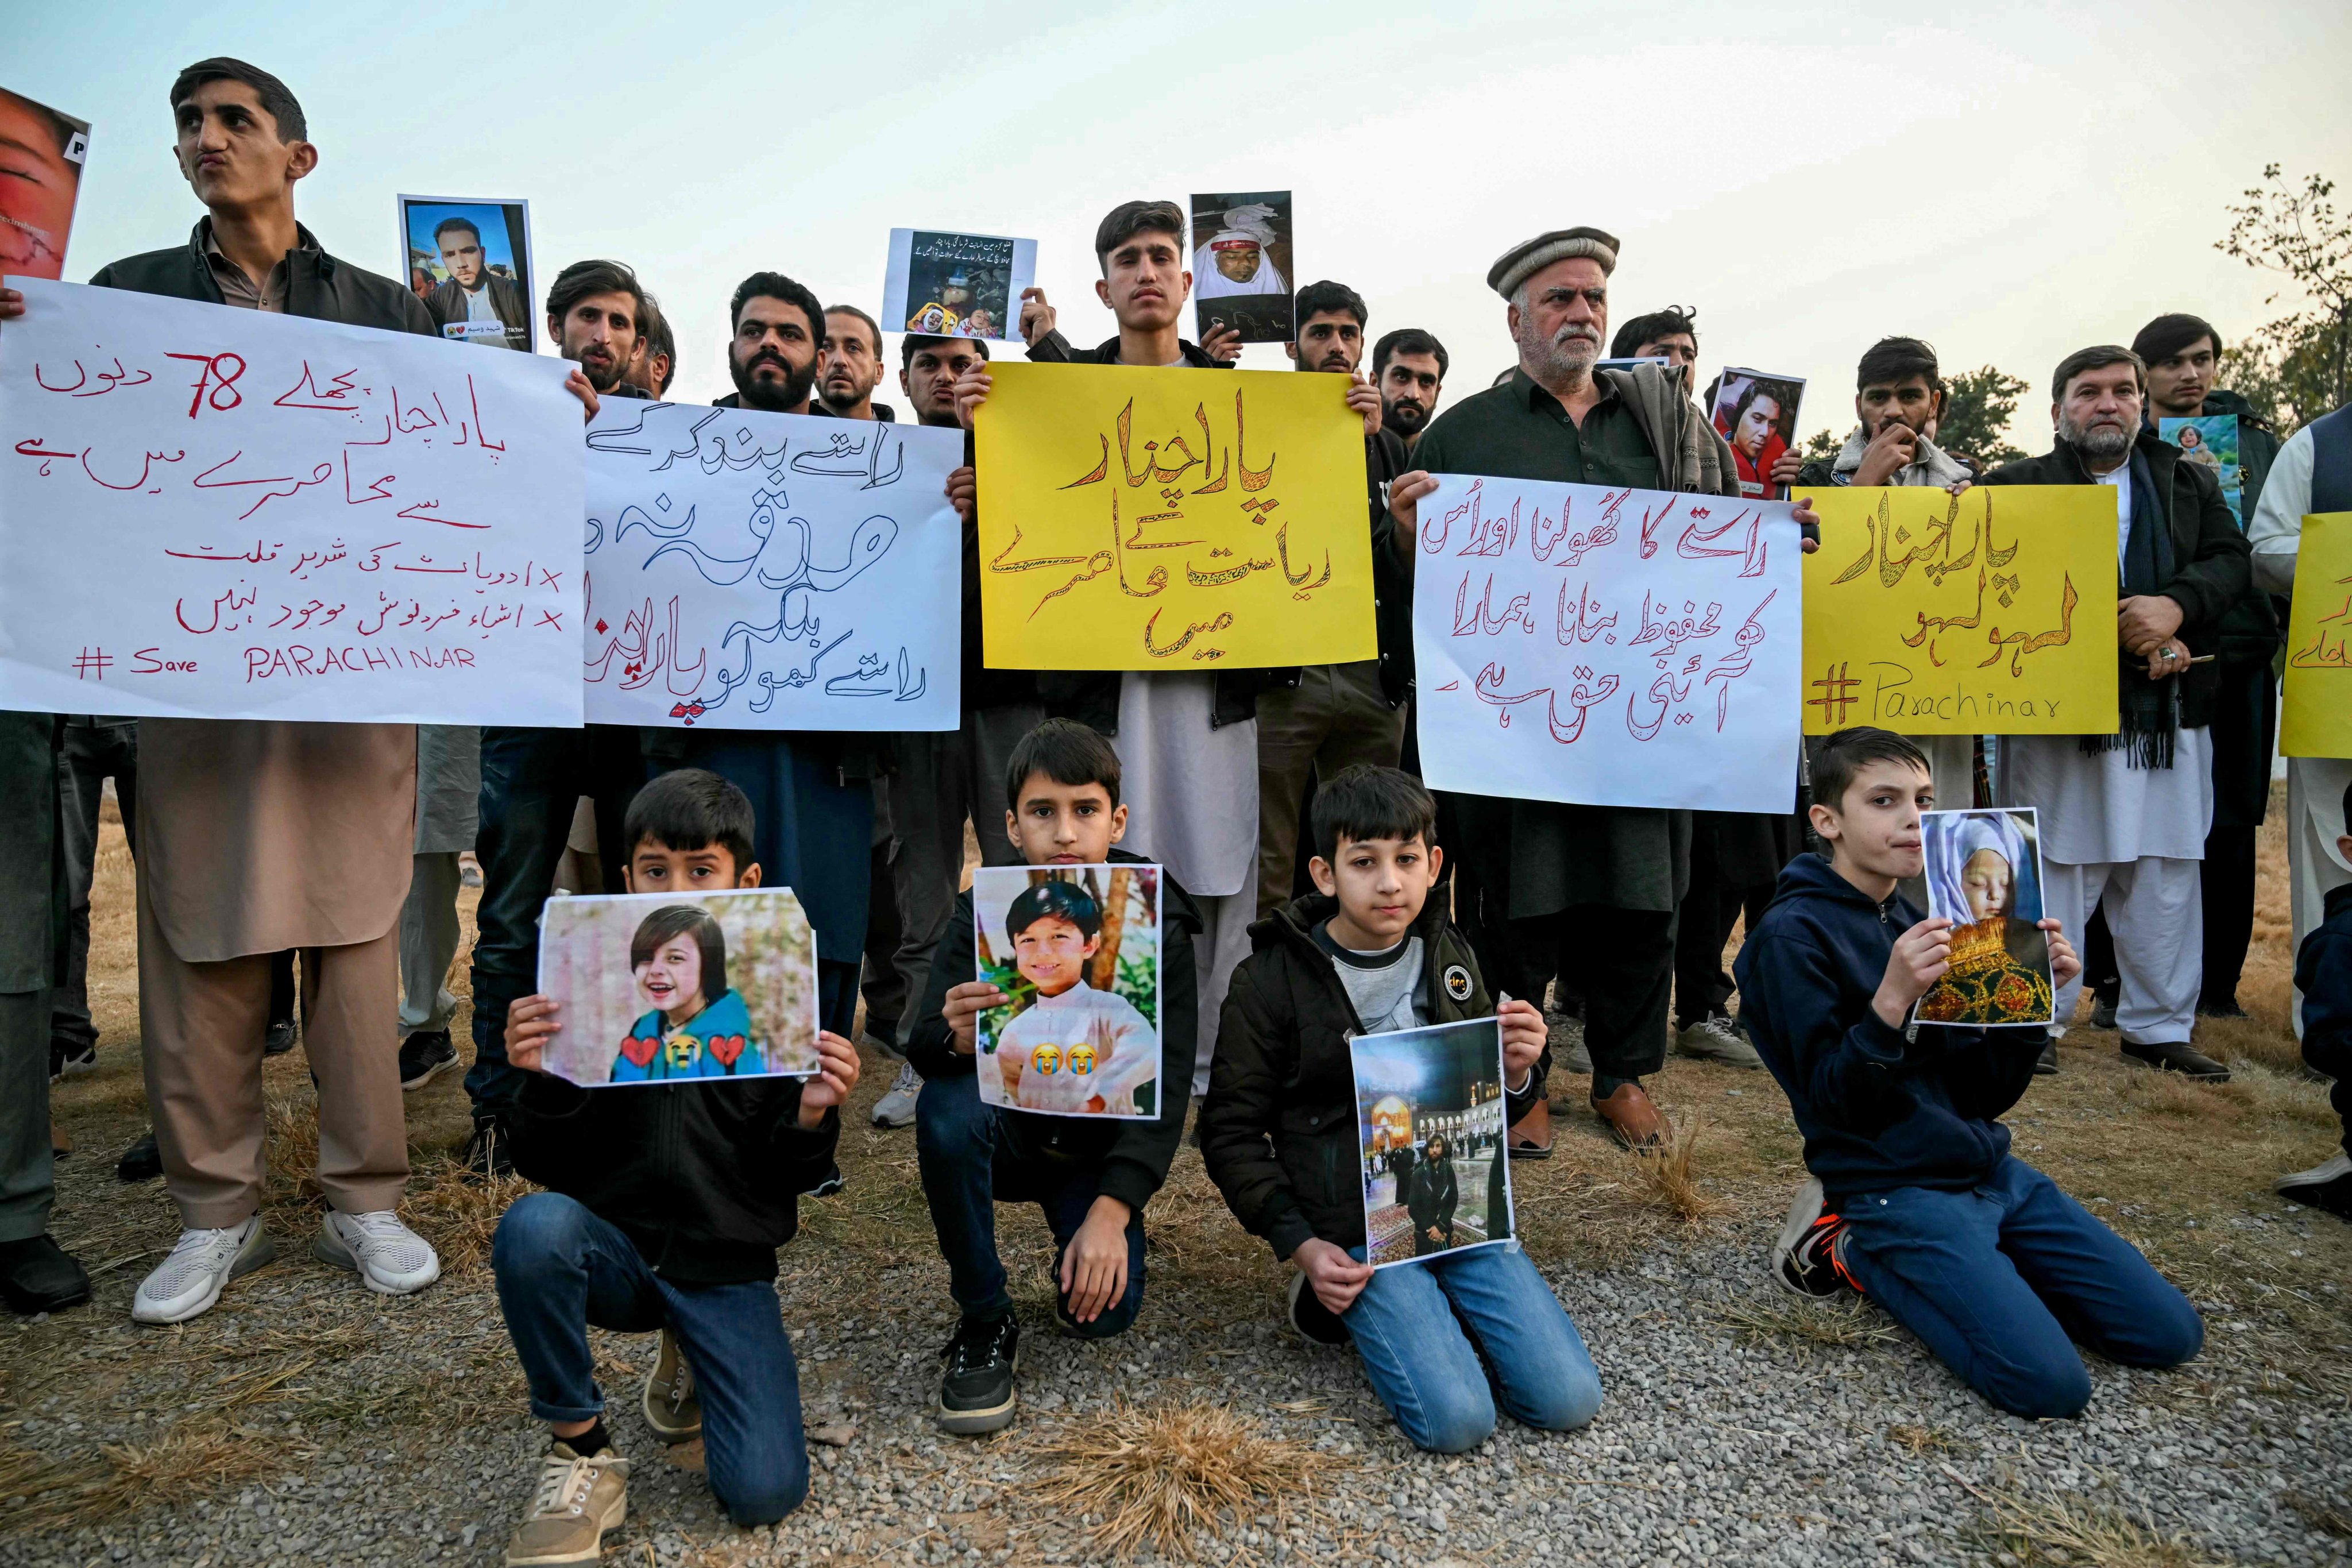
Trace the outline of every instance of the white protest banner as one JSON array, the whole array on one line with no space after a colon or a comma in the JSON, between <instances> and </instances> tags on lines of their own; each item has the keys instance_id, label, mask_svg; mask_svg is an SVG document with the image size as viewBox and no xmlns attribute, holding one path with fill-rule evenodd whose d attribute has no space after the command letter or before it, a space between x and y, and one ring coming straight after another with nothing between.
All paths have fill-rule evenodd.
<instances>
[{"instance_id":1,"label":"white protest banner","mask_svg":"<svg viewBox=\"0 0 2352 1568\"><path fill-rule=\"evenodd\" d=\"M1481 795L1606 805L1783 813L1792 808L1800 742L1800 531L1788 503L1447 474L1419 504L1414 622L1423 768L1431 787Z\"/></svg>"},{"instance_id":2,"label":"white protest banner","mask_svg":"<svg viewBox=\"0 0 2352 1568\"><path fill-rule=\"evenodd\" d=\"M10 278L27 311L0 330L0 709L132 715L313 721L578 725L583 709L576 669L582 405L563 387L568 365L523 354L468 354L434 339L109 289Z\"/></svg>"},{"instance_id":3,"label":"white protest banner","mask_svg":"<svg viewBox=\"0 0 2352 1568\"><path fill-rule=\"evenodd\" d=\"M961 431L726 408L610 400L590 429L587 490L585 645L586 717L590 722L761 730L911 731L955 729L959 723L962 524L944 495L945 476L963 461Z\"/></svg>"}]
</instances>

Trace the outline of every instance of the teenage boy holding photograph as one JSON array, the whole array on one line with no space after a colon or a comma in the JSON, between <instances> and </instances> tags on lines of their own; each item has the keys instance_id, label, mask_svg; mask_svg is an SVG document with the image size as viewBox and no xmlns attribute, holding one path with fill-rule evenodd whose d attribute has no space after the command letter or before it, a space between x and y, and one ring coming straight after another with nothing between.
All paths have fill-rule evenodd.
<instances>
[{"instance_id":1,"label":"teenage boy holding photograph","mask_svg":"<svg viewBox=\"0 0 2352 1568\"><path fill-rule=\"evenodd\" d=\"M1434 841L1435 801L1418 781L1396 769L1358 764L1320 784L1313 809L1317 855L1308 867L1318 889L1253 926L1254 953L1239 966L1225 1002L1220 1049L1199 1122L1206 1166L1237 1218L1299 1271L1290 1285L1290 1319L1305 1336L1329 1344L1352 1336L1373 1389L1415 1447L1443 1452L1465 1452L1492 1434L1499 1408L1530 1426L1564 1431L1589 1423L1601 1403L1598 1375L1570 1318L1517 1245L1476 1247L1378 1271L1368 1264L1350 1040L1355 1036L1494 1016L1502 1021L1507 1124L1517 1123L1544 1091L1546 1023L1529 1001L1488 999L1469 944L1431 894L1444 859Z\"/></svg>"},{"instance_id":2,"label":"teenage boy holding photograph","mask_svg":"<svg viewBox=\"0 0 2352 1568\"><path fill-rule=\"evenodd\" d=\"M1163 1183L1182 1133L1195 1050L1194 937L1201 923L1191 899L1164 868L1160 884L1161 966L1157 1114L1149 1120L1045 1115L990 1106L981 1100L976 1069L976 1017L1009 999L977 973L971 891L961 893L929 963L925 995L906 1053L923 1080L916 1119L919 1173L961 1318L947 1347L936 1418L945 1430L968 1436L1001 1430L1013 1420L1019 1324L995 1242L995 1203L1036 1201L1055 1236L1056 1318L1078 1338L1104 1339L1124 1332L1139 1313L1144 1285L1143 1208ZM1115 847L1128 828L1118 755L1099 733L1071 720L1048 720L1014 748L1007 772L1006 832L1025 863L1035 867L1139 861Z\"/></svg>"},{"instance_id":3,"label":"teenage boy holding photograph","mask_svg":"<svg viewBox=\"0 0 2352 1568\"><path fill-rule=\"evenodd\" d=\"M859 1079L858 1056L845 1038L821 1032L815 1077L685 1081L589 1090L545 1075L545 1048L562 1027L556 1002L539 994L511 1003L504 1035L509 1063L528 1076L508 1117L517 1172L551 1190L522 1196L503 1215L492 1244L501 1311L526 1373L533 1414L551 1424L552 1439L535 1496L505 1558L508 1567L596 1562L602 1535L625 1518L628 1464L604 1425L587 1328L662 1334L641 1407L656 1437L670 1444L704 1436L709 1485L731 1518L745 1528L779 1521L804 1500L809 1479L796 1367L775 1294L776 1252L797 1230L797 1198L832 1175L841 1107ZM760 887L751 803L738 786L701 769L662 773L635 796L625 817L627 891L694 893Z\"/></svg>"},{"instance_id":4,"label":"teenage boy holding photograph","mask_svg":"<svg viewBox=\"0 0 2352 1568\"><path fill-rule=\"evenodd\" d=\"M2124 1365L2170 1368L2198 1353L2203 1331L2196 1309L2137 1251L2042 1173L2010 1154L2010 1131L1998 1121L2026 1091L2047 1034L2045 1024L1985 1028L1908 1023L1915 1005L1949 969L1953 921L1922 917L1895 889L1925 867L1920 814L1935 805L1928 759L1912 741L1884 729L1854 727L1830 735L1813 756L1811 822L1828 852L1799 856L1782 871L1773 901L1735 965L1750 1036L1789 1099L1814 1180L1802 1188L1774 1252L1774 1273L1787 1289L1822 1297L1849 1286L1875 1300L1988 1401L2026 1418L2072 1418L2088 1404L2092 1384L2072 1339ZM2060 987L2082 968L2057 920L2040 921Z\"/></svg>"}]
</instances>

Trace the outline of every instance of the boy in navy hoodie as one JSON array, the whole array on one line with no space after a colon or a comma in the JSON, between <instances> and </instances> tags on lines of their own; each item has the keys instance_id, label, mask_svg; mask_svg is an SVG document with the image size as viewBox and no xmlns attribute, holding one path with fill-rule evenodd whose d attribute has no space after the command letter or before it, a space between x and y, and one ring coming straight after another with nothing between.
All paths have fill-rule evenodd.
<instances>
[{"instance_id":1,"label":"boy in navy hoodie","mask_svg":"<svg viewBox=\"0 0 2352 1568\"><path fill-rule=\"evenodd\" d=\"M2203 1326L2192 1305L2132 1247L2010 1151L2010 1132L1997 1121L2029 1087L2046 1029L1908 1025L1915 1004L1948 968L1951 921L1922 917L1895 889L1923 868L1921 813L1935 805L1927 762L1914 742L1885 730L1854 727L1828 737L1814 764L1811 821L1829 855L1801 854L1781 872L1774 900L1735 965L1748 1033L1790 1102L1825 1213L1801 1194L1775 1259L1782 1283L1821 1296L1846 1284L1874 1299L1987 1400L2024 1417L2074 1417L2088 1404L2091 1383L2072 1338L2127 1366L2172 1367L2200 1351ZM2081 967L2055 921L2042 921L2060 985Z\"/></svg>"},{"instance_id":2,"label":"boy in navy hoodie","mask_svg":"<svg viewBox=\"0 0 2352 1568\"><path fill-rule=\"evenodd\" d=\"M2352 883L2331 889L2325 897L2323 922L2307 933L2297 952L2294 980L2302 995L2302 1057L2311 1069L2335 1079L2330 1100L2347 1131L2343 1145L2321 1165L2281 1178L2274 1190L2291 1201L2324 1209L2352 1221ZM2352 863L2352 831L2336 838L2337 854ZM2352 826L2352 785L2345 793L2347 826Z\"/></svg>"}]
</instances>

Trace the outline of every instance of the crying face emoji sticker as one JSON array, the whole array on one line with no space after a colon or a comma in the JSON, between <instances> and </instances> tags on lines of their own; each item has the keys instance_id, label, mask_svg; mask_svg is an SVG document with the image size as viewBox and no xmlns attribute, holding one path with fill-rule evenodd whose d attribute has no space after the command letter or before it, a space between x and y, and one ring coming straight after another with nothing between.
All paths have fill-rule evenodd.
<instances>
[{"instance_id":1,"label":"crying face emoji sticker","mask_svg":"<svg viewBox=\"0 0 2352 1568\"><path fill-rule=\"evenodd\" d=\"M1090 1045L1080 1043L1070 1047L1067 1055L1067 1065L1069 1072L1074 1076L1082 1076L1091 1072L1095 1064L1095 1050Z\"/></svg>"},{"instance_id":2,"label":"crying face emoji sticker","mask_svg":"<svg viewBox=\"0 0 2352 1568\"><path fill-rule=\"evenodd\" d=\"M1049 1077L1057 1072L1061 1064L1061 1052L1057 1047L1048 1044L1036 1047L1032 1058L1032 1065L1040 1075Z\"/></svg>"}]
</instances>

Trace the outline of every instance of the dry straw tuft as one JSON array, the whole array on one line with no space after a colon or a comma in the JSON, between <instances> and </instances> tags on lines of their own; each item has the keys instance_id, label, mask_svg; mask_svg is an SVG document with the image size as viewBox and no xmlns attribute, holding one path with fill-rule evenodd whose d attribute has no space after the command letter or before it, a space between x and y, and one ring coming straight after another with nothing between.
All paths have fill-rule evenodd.
<instances>
[{"instance_id":1,"label":"dry straw tuft","mask_svg":"<svg viewBox=\"0 0 2352 1568\"><path fill-rule=\"evenodd\" d=\"M0 1447L0 1496L9 1533L74 1528L215 1493L289 1469L316 1451L281 1433L261 1433L209 1416L175 1425L151 1445L102 1445L103 1467L89 1463L60 1464L20 1447Z\"/></svg>"},{"instance_id":2,"label":"dry straw tuft","mask_svg":"<svg viewBox=\"0 0 2352 1568\"><path fill-rule=\"evenodd\" d=\"M1717 1318L1759 1342L1791 1339L1835 1348L1854 1349L1893 1342L1897 1332L1890 1321L1861 1299L1820 1300L1779 1294L1730 1302L1716 1310Z\"/></svg>"},{"instance_id":3,"label":"dry straw tuft","mask_svg":"<svg viewBox=\"0 0 2352 1568\"><path fill-rule=\"evenodd\" d=\"M1650 1194L1674 1215L1693 1226L1721 1210L1723 1203L1702 1191L1696 1172L1695 1151L1705 1130L1705 1116L1697 1116L1679 1126L1668 1121L1669 1139L1659 1148L1636 1152L1644 1182Z\"/></svg>"},{"instance_id":4,"label":"dry straw tuft","mask_svg":"<svg viewBox=\"0 0 2352 1568\"><path fill-rule=\"evenodd\" d=\"M2012 1479L1990 1488L1976 1486L1946 1464L1937 1468L1989 1508L1989 1530L2028 1563L2058 1561L2089 1564L2095 1568L2228 1568L2228 1563L2207 1553L2186 1534L2162 1532L2148 1513L2137 1520L2125 1513L2053 1489L2032 1489Z\"/></svg>"},{"instance_id":5,"label":"dry straw tuft","mask_svg":"<svg viewBox=\"0 0 2352 1568\"><path fill-rule=\"evenodd\" d=\"M1121 1403L1104 1418L1052 1439L1041 1451L1058 1467L1033 1485L1042 1503L1085 1521L1100 1550L1119 1558L1147 1547L1157 1554L1198 1560L1199 1535L1258 1511L1286 1514L1291 1502L1311 1500L1316 1479L1341 1464L1337 1458L1293 1440L1265 1436L1226 1407L1204 1404L1137 1405Z\"/></svg>"}]
</instances>

